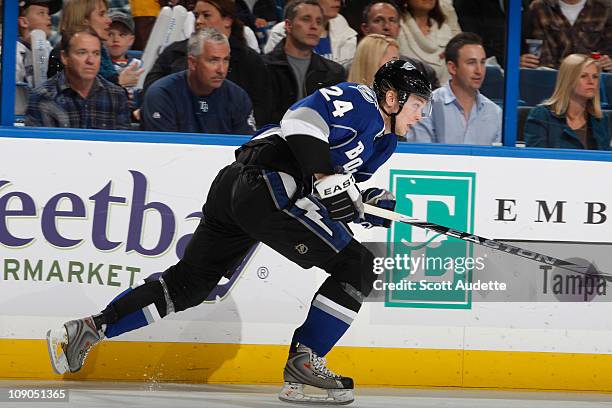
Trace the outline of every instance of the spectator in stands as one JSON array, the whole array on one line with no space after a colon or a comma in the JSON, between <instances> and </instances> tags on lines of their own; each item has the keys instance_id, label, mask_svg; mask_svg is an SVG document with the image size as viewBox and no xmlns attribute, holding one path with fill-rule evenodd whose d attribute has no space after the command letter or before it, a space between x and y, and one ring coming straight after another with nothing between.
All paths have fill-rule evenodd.
<instances>
[{"instance_id":1,"label":"spectator in stands","mask_svg":"<svg viewBox=\"0 0 612 408\"><path fill-rule=\"evenodd\" d=\"M129 61L127 53L131 48L135 40L134 30L135 26L133 19L125 13L117 11L110 14L111 24L109 31L109 39L107 43L108 52L115 67L118 72L127 67Z\"/></svg>"},{"instance_id":2,"label":"spectator in stands","mask_svg":"<svg viewBox=\"0 0 612 408\"><path fill-rule=\"evenodd\" d=\"M257 36L253 30L242 21L238 15L238 4L236 1L232 0L233 5L232 8L232 17L238 20L241 25L243 33L242 33L247 45L259 54L261 51ZM218 19L219 15L215 11L220 11L219 8L220 7L217 1L207 2L208 6L203 8L204 21L208 21L213 22ZM198 17L194 15L193 18L188 18L185 23L184 32L193 32L197 29L195 20ZM188 0L189 3L185 2L184 7L195 14L196 3L201 0Z\"/></svg>"},{"instance_id":3,"label":"spectator in stands","mask_svg":"<svg viewBox=\"0 0 612 408\"><path fill-rule=\"evenodd\" d=\"M435 71L440 83L447 82L449 75L444 56L444 49L449 40L453 37L452 30L440 5L440 0L404 0L405 11L400 22L400 33L398 39L400 47L400 54L417 59L431 66Z\"/></svg>"},{"instance_id":4,"label":"spectator in stands","mask_svg":"<svg viewBox=\"0 0 612 408\"><path fill-rule=\"evenodd\" d=\"M349 1L344 1L342 13L351 27L359 31L360 37L363 35L361 31L363 9L372 1L370 0L351 0ZM447 17L447 23L451 26L451 31L453 36L462 31L461 27L459 24L454 4L458 0L441 0L440 3L442 10ZM388 0L397 7L403 3L403 0Z\"/></svg>"},{"instance_id":5,"label":"spectator in stands","mask_svg":"<svg viewBox=\"0 0 612 408\"><path fill-rule=\"evenodd\" d=\"M553 95L541 105L537 106L529 113L524 131L526 147L566 148L579 149L610 150L610 129L607 117L602 114L599 91L599 79L600 69L594 59L582 54L571 54L564 59L560 67Z\"/></svg>"},{"instance_id":6,"label":"spectator in stands","mask_svg":"<svg viewBox=\"0 0 612 408\"><path fill-rule=\"evenodd\" d=\"M253 104L255 119L258 126L262 126L270 122L270 115L265 106L269 103L269 81L265 65L261 57L246 44L242 22L235 17L235 3L231 0L198 0L193 11L196 18L196 29L214 28L228 37L231 49L229 79L247 92ZM176 42L168 46L158 58L145 79L143 92L145 96L150 86L156 81L172 73L179 72L187 69L187 56L188 40Z\"/></svg>"},{"instance_id":7,"label":"spectator in stands","mask_svg":"<svg viewBox=\"0 0 612 408\"><path fill-rule=\"evenodd\" d=\"M433 92L432 99L432 114L413 126L411 131L407 136L408 141L456 144L469 144L488 145L501 141L502 109L478 91L484 80L486 71L485 66L486 56L481 38L477 34L465 32L457 35L450 40L445 49L445 56L451 80Z\"/></svg>"},{"instance_id":8,"label":"spectator in stands","mask_svg":"<svg viewBox=\"0 0 612 408\"><path fill-rule=\"evenodd\" d=\"M361 30L364 35L375 34L385 35L397 40L400 30L400 11L394 0L373 0L363 9L362 16ZM430 66L421 62L420 60L401 55L399 59L407 60L424 74L432 85L433 89L437 89L440 85L435 72Z\"/></svg>"},{"instance_id":9,"label":"spectator in stands","mask_svg":"<svg viewBox=\"0 0 612 408\"><path fill-rule=\"evenodd\" d=\"M393 38L378 34L369 34L360 41L348 75L348 82L353 82L371 86L373 85L374 75L379 68L387 62L391 60L399 59L399 46Z\"/></svg>"},{"instance_id":10,"label":"spectator in stands","mask_svg":"<svg viewBox=\"0 0 612 408\"><path fill-rule=\"evenodd\" d=\"M48 38L51 32L51 15L61 10L62 0L26 0L19 3L19 8L18 27L19 35L17 43L16 68L16 82L26 82L29 86L33 86L33 66L30 33L34 30L38 29L43 31ZM45 45L47 57L51 50L51 46L47 40Z\"/></svg>"},{"instance_id":11,"label":"spectator in stands","mask_svg":"<svg viewBox=\"0 0 612 408\"><path fill-rule=\"evenodd\" d=\"M317 54L313 51L318 43L324 23L323 10L317 0L292 0L285 8L285 23L287 36L268 54L263 57L271 74L271 90L272 94L269 100L267 109L271 114L271 122L278 123L288 108L297 101L321 88L334 85L345 80L346 74L342 66Z\"/></svg>"},{"instance_id":12,"label":"spectator in stands","mask_svg":"<svg viewBox=\"0 0 612 408\"><path fill-rule=\"evenodd\" d=\"M322 9L324 14L324 22L319 43L315 46L314 51L316 54L340 64L347 68L356 52L357 32L350 27L344 17L339 13L341 2L340 0L319 0L318 2ZM268 40L264 48L264 53L269 54L283 38L287 35L285 22L280 22L273 27L269 34Z\"/></svg>"},{"instance_id":13,"label":"spectator in stands","mask_svg":"<svg viewBox=\"0 0 612 408\"><path fill-rule=\"evenodd\" d=\"M528 38L543 40L540 57L526 52L521 57L520 64L522 68L536 68L540 66L558 69L563 59L569 54L578 53L589 55L593 52L601 53L599 64L604 71L612 71L612 7L609 0L534 0L530 6L529 18L530 32L526 34Z\"/></svg>"},{"instance_id":14,"label":"spectator in stands","mask_svg":"<svg viewBox=\"0 0 612 408\"><path fill-rule=\"evenodd\" d=\"M65 69L46 82L40 87L33 90L30 96L25 121L26 126L61 127L99 129L130 129L130 121L126 95L124 90L98 75L100 69L102 41L92 28L85 26L75 26L63 34L61 57Z\"/></svg>"},{"instance_id":15,"label":"spectator in stands","mask_svg":"<svg viewBox=\"0 0 612 408\"><path fill-rule=\"evenodd\" d=\"M146 94L142 111L142 129L147 130L173 132L249 134L254 132L255 126L252 110L252 105L247 93L241 88L226 78L230 62L230 46L227 37L213 28L206 28L198 31L190 37L188 45L188 69L168 76L157 81L151 86Z\"/></svg>"},{"instance_id":16,"label":"spectator in stands","mask_svg":"<svg viewBox=\"0 0 612 408\"><path fill-rule=\"evenodd\" d=\"M393 0L373 0L365 6L362 12L361 26L360 27L364 36L371 34L379 34L396 39L399 34L400 26L400 11L396 4Z\"/></svg>"},{"instance_id":17,"label":"spectator in stands","mask_svg":"<svg viewBox=\"0 0 612 408\"><path fill-rule=\"evenodd\" d=\"M108 14L108 5L107 0L64 0L61 19L59 28L61 33L65 32L71 29L75 26L88 25L96 32L103 42L101 54L101 60L100 75L106 79L116 84L127 87L136 85L139 77L142 73L138 67L123 70L120 74L115 70L105 44L109 39L111 20ZM63 69L62 61L60 55L62 41L52 51L49 58L48 76L51 77Z\"/></svg>"},{"instance_id":18,"label":"spectator in stands","mask_svg":"<svg viewBox=\"0 0 612 408\"><path fill-rule=\"evenodd\" d=\"M133 19L125 13L118 11L110 13L111 22L112 21L109 32L108 50L115 69L119 74L127 69L139 69L142 74L141 61L135 58L128 58L127 54L135 40L134 30L135 26ZM125 86L128 96L131 112L137 109L135 98L136 89L132 86Z\"/></svg>"}]
</instances>

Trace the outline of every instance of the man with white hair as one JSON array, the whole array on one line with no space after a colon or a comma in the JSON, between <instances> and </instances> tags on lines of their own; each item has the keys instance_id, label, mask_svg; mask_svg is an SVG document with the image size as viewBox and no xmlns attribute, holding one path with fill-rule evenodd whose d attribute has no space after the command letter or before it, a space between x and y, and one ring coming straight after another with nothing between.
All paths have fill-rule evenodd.
<instances>
[{"instance_id":1,"label":"man with white hair","mask_svg":"<svg viewBox=\"0 0 612 408\"><path fill-rule=\"evenodd\" d=\"M151 86L146 94L142 111L142 130L174 132L250 134L255 131L252 104L248 94L241 88L226 78L228 72L230 57L230 46L226 36L211 27L197 31L191 37L188 44L188 69L160 79Z\"/></svg>"}]
</instances>

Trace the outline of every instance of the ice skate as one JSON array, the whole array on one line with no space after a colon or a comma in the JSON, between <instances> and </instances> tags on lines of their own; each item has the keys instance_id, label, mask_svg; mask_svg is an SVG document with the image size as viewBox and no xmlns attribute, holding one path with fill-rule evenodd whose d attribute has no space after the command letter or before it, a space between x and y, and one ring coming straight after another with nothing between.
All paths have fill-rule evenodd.
<instances>
[{"instance_id":1,"label":"ice skate","mask_svg":"<svg viewBox=\"0 0 612 408\"><path fill-rule=\"evenodd\" d=\"M349 404L354 401L353 388L353 380L348 377L343 377L334 373L327 368L325 359L316 355L312 350L305 346L299 345L295 353L291 353L284 369L284 385L279 395L279 399L286 402L297 403L339 405ZM328 395L312 395L304 392L304 386L310 386L325 391Z\"/></svg>"},{"instance_id":2,"label":"ice skate","mask_svg":"<svg viewBox=\"0 0 612 408\"><path fill-rule=\"evenodd\" d=\"M82 367L86 357L92 346L104 338L103 332L96 329L94 322L91 316L86 318L70 321L64 324L60 329L47 331L47 342L51 363L54 370L57 374L63 374L67 372L78 372Z\"/></svg>"}]
</instances>

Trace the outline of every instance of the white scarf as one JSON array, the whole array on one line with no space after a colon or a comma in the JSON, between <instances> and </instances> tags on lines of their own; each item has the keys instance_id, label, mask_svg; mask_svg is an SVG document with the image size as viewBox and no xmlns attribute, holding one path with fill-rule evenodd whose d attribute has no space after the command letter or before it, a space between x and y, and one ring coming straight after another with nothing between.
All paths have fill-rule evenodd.
<instances>
[{"instance_id":1,"label":"white scarf","mask_svg":"<svg viewBox=\"0 0 612 408\"><path fill-rule=\"evenodd\" d=\"M408 13L401 21L401 28L398 40L400 47L400 54L417 59L431 66L436 72L440 83L444 83L449 77L444 59L439 57L443 53L445 46L452 37L452 33L448 24L444 23L440 28L435 20L431 27L430 33L425 36L418 26L415 19Z\"/></svg>"}]
</instances>

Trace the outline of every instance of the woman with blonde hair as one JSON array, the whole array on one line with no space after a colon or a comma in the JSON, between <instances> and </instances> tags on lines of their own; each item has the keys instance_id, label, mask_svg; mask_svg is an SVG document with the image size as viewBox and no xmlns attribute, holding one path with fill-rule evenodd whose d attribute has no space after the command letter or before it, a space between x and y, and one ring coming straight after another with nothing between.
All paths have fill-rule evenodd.
<instances>
[{"instance_id":1,"label":"woman with blonde hair","mask_svg":"<svg viewBox=\"0 0 612 408\"><path fill-rule=\"evenodd\" d=\"M399 59L399 45L394 39L380 34L370 34L363 38L358 44L354 58L348 74L348 82L353 82L372 86L375 72L383 65L390 60Z\"/></svg>"},{"instance_id":2,"label":"woman with blonde hair","mask_svg":"<svg viewBox=\"0 0 612 408\"><path fill-rule=\"evenodd\" d=\"M524 130L526 146L531 147L542 147L605 150L610 150L610 131L607 118L602 114L600 103L599 86L600 68L595 59L583 54L571 54L562 61L558 74L553 95L530 112Z\"/></svg>"},{"instance_id":3,"label":"woman with blonde hair","mask_svg":"<svg viewBox=\"0 0 612 408\"><path fill-rule=\"evenodd\" d=\"M73 27L84 25L92 28L104 43L109 40L109 36L111 21L108 12L109 5L107 0L64 0L62 10L62 14L59 26L60 33L66 32ZM112 82L125 87L130 86L135 86L139 77L143 71L136 65L124 69L120 74L115 70L110 56L105 46L102 46L101 61L99 75ZM60 58L61 52L61 42L59 42L50 54L48 64L48 78L63 70L63 65Z\"/></svg>"}]
</instances>

